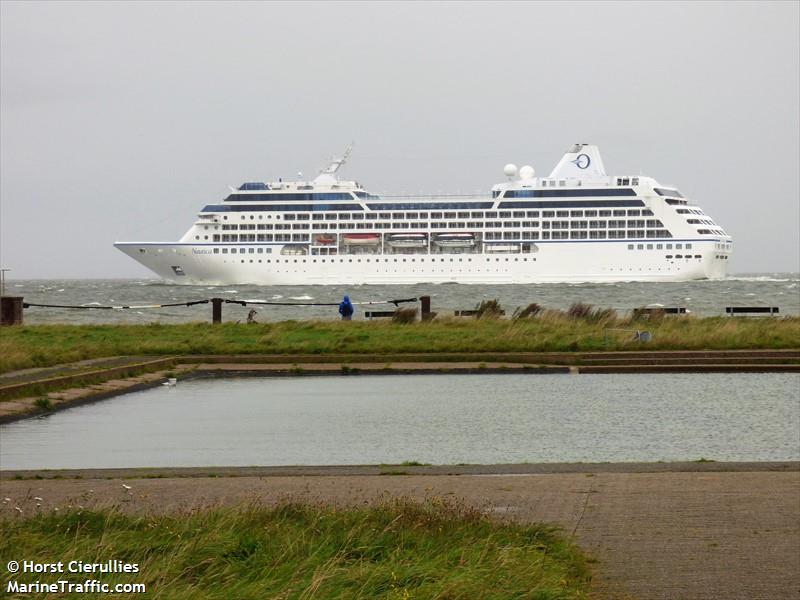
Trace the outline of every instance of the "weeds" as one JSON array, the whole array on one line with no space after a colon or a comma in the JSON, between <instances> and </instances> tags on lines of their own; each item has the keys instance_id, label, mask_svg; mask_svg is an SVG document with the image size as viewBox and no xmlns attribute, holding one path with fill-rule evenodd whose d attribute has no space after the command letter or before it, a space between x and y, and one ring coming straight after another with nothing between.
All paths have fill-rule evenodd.
<instances>
[{"instance_id":1,"label":"weeds","mask_svg":"<svg viewBox=\"0 0 800 600\"><path fill-rule=\"evenodd\" d=\"M50 399L46 397L40 397L35 400L34 405L40 409L48 412L52 411L54 407Z\"/></svg>"},{"instance_id":2,"label":"weeds","mask_svg":"<svg viewBox=\"0 0 800 600\"><path fill-rule=\"evenodd\" d=\"M480 302L476 307L476 319L499 319L504 313L500 304L496 298L491 300L485 300Z\"/></svg>"},{"instance_id":3,"label":"weeds","mask_svg":"<svg viewBox=\"0 0 800 600\"><path fill-rule=\"evenodd\" d=\"M392 323L405 324L413 323L416 321L418 313L418 309L414 308L398 308L394 313L392 317Z\"/></svg>"}]
</instances>

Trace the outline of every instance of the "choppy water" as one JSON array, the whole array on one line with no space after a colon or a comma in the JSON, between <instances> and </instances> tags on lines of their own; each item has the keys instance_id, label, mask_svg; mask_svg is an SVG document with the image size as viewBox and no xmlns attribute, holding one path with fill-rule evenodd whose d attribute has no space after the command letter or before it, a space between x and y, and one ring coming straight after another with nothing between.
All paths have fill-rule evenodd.
<instances>
[{"instance_id":1,"label":"choppy water","mask_svg":"<svg viewBox=\"0 0 800 600\"><path fill-rule=\"evenodd\" d=\"M356 302L394 299L430 295L433 309L441 314L457 309L471 309L482 300L497 298L509 314L517 307L535 302L549 308L566 308L575 301L624 310L645 305L684 306L697 315L720 315L727 305L768 305L780 307L781 314L800 314L800 274L775 273L736 276L720 281L703 281L671 283L563 284L490 285L427 284L398 286L381 285L357 286L177 286L154 280L40 280L11 281L6 283L6 294L24 296L26 301L43 304L82 305L133 305L181 302L217 297L234 299L291 302L339 302L346 293ZM25 311L25 322L115 323L210 321L210 305L157 309L105 310L82 310L30 308ZM338 318L336 307L296 307L256 306L258 321L318 318ZM226 304L223 311L224 320L245 320L250 307ZM363 314L363 307L357 310L356 318Z\"/></svg>"},{"instance_id":2,"label":"choppy water","mask_svg":"<svg viewBox=\"0 0 800 600\"><path fill-rule=\"evenodd\" d=\"M745 461L800 460L800 374L546 375L480 375L439 375L276 378L184 381L173 388L160 387L74 408L48 416L0 426L0 467L5 469L164 466L304 465L396 463L413 460L436 464L546 462L663 461L708 459Z\"/></svg>"}]
</instances>

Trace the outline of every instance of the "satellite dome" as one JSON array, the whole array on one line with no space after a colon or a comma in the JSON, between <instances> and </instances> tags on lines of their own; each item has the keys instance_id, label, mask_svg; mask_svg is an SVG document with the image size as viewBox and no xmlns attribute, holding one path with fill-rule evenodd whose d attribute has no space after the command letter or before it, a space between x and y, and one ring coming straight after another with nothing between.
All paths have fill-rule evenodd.
<instances>
[{"instance_id":1,"label":"satellite dome","mask_svg":"<svg viewBox=\"0 0 800 600\"><path fill-rule=\"evenodd\" d=\"M535 171L533 167L527 165L522 167L519 171L520 178L525 180L532 179L535 175Z\"/></svg>"},{"instance_id":2,"label":"satellite dome","mask_svg":"<svg viewBox=\"0 0 800 600\"><path fill-rule=\"evenodd\" d=\"M504 170L503 168L504 174L508 177L514 177L518 174L517 173L518 170L516 165L512 163L508 163L510 164L505 165Z\"/></svg>"}]
</instances>

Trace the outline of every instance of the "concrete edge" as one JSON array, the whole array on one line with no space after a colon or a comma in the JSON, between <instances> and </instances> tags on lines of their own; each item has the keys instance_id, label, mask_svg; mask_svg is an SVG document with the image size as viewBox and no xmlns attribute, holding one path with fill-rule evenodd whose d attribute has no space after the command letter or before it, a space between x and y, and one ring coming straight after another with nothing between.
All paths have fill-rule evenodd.
<instances>
[{"instance_id":1,"label":"concrete edge","mask_svg":"<svg viewBox=\"0 0 800 600\"><path fill-rule=\"evenodd\" d=\"M393 464L375 465L263 466L234 467L235 466L69 469L19 470L0 470L0 480L31 479L116 479L236 477L274 477L407 475L420 476L432 475L467 476L522 476L529 475L623 473L633 474L674 473L730 473L753 472L800 473L800 461L748 462L684 461L680 462L628 463L552 463L440 465Z\"/></svg>"}]
</instances>

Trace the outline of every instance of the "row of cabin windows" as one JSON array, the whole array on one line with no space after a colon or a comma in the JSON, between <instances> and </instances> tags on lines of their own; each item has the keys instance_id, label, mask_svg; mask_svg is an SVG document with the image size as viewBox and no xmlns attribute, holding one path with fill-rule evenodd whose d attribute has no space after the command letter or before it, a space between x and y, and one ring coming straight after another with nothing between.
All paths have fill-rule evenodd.
<instances>
[{"instance_id":1,"label":"row of cabin windows","mask_svg":"<svg viewBox=\"0 0 800 600\"><path fill-rule=\"evenodd\" d=\"M653 216L651 210L573 211L533 211L453 213L430 213L430 219L440 219L499 218L503 219L516 218L540 218L544 219L561 218L575 218L612 217ZM289 229L290 225L273 224L269 223L251 224L222 224L222 231L237 230L270 230ZM325 219L314 219L314 221L359 220L363 215L342 213L338 215L327 215ZM428 213L405 213L405 219L428 219ZM399 219L398 214L380 213L373 216L377 219L378 217L388 219L392 218ZM647 220L648 226L661 226L661 222L656 220ZM308 229L308 224L295 224L290 228L299 229ZM294 221L295 215L285 215L285 221ZM387 224L369 224L377 228L386 228ZM313 228L323 228L318 223L314 223ZM348 223L344 227L355 227ZM209 224L203 227L208 231Z\"/></svg>"},{"instance_id":2,"label":"row of cabin windows","mask_svg":"<svg viewBox=\"0 0 800 600\"><path fill-rule=\"evenodd\" d=\"M628 244L628 250L654 250L673 250L673 245L676 250L680 250L684 248L688 250L692 249L692 243L680 244L665 244L660 243L656 244ZM252 247L248 248L213 248L213 254L234 254L238 253L243 254L247 253L252 254L268 254L272 253L272 248ZM485 240L502 240L539 239L539 232L522 232L522 236L518 231L515 236L500 237L497 235L491 237L487 235ZM544 237L541 239L562 239L564 232L553 232L553 237ZM584 235L583 237L571 237L568 239L586 239ZM586 232L574 232L579 235ZM682 255L676 255L676 258L682 258ZM701 255L695 255L695 258L701 258ZM672 255L667 255L666 258L672 258ZM590 232L601 234L605 232ZM597 239L592 236L589 239ZM689 258L690 254L685 257ZM557 233L559 237L555 237Z\"/></svg>"},{"instance_id":3,"label":"row of cabin windows","mask_svg":"<svg viewBox=\"0 0 800 600\"><path fill-rule=\"evenodd\" d=\"M685 249L689 250L693 248L692 243L685 243L687 244L677 243L673 244L671 243L663 244L660 243L656 244L639 244L635 246L632 243L627 246L628 251L636 249L641 250L645 249L652 250L652 249L659 250L665 249L670 250L674 249L679 250ZM667 255L667 258L671 258L671 255ZM700 258L700 254L695 257Z\"/></svg>"},{"instance_id":4,"label":"row of cabin windows","mask_svg":"<svg viewBox=\"0 0 800 600\"><path fill-rule=\"evenodd\" d=\"M376 223L366 224L362 223L316 224L311 225L313 230L326 230L381 229L432 229L448 229L452 228L489 229L515 228L524 227L562 229L603 229L610 228L614 229L635 228L664 228L663 222L657 220L632 220L588 221L502 221L492 221L480 222L476 221L458 222L428 222L405 223L401 222L387 223ZM308 229L308 227L295 225L293 229Z\"/></svg>"},{"instance_id":5,"label":"row of cabin windows","mask_svg":"<svg viewBox=\"0 0 800 600\"><path fill-rule=\"evenodd\" d=\"M637 239L648 238L653 239L672 238L672 234L666 230L654 230L650 231L640 230L577 230L527 231L509 231L487 232L483 235L485 240L516 239L541 239L564 239ZM309 234L224 234L213 236L213 241L225 243L264 242L308 242Z\"/></svg>"},{"instance_id":6,"label":"row of cabin windows","mask_svg":"<svg viewBox=\"0 0 800 600\"><path fill-rule=\"evenodd\" d=\"M402 222L386 223L347 223L315 224L311 227L314 231L341 230L398 230L402 229L425 230L430 226L431 229L479 229L530 228L555 229L640 229L646 227L650 229L663 229L663 224L658 220L632 220L588 221L524 221L450 222L435 222L430 224L426 222L406 223ZM274 229L279 231L290 230L309 230L309 224L275 224ZM215 234L213 240L235 241L235 234L222 234L222 238ZM251 238L254 234L240 234L239 239L245 240ZM266 228L271 231L274 226L270 225ZM199 240L201 236L197 235L194 239Z\"/></svg>"},{"instance_id":7,"label":"row of cabin windows","mask_svg":"<svg viewBox=\"0 0 800 600\"><path fill-rule=\"evenodd\" d=\"M399 220L434 219L501 218L583 218L621 216L653 216L653 212L648 209L611 209L607 210L574 210L514 211L426 212L391 213L387 212L357 213L318 213L314 214L304 213L287 213L282 216L284 221L309 221L364 220L393 219ZM228 228L235 229L238 225L232 224L224 224L223 229ZM253 228L255 224L242 224L237 227ZM242 215L241 220L247 220L248 215ZM249 220L255 220L254 215L249 215ZM258 220L262 220L263 215L258 215ZM276 215L276 220L280 219L281 215ZM227 214L222 218L227 221ZM270 220L273 215L267 215Z\"/></svg>"},{"instance_id":8,"label":"row of cabin windows","mask_svg":"<svg viewBox=\"0 0 800 600\"><path fill-rule=\"evenodd\" d=\"M616 210L587 210L529 211L497 211L475 212L387 213L373 213L357 214L344 213L316 214L312 215L312 220L317 221L352 220L368 220L389 219L402 220L433 219L443 219L522 218L562 218L569 217L573 218L623 216L653 216L653 212L648 209L632 209L626 210L618 209ZM307 214L285 214L283 220L309 220Z\"/></svg>"},{"instance_id":9,"label":"row of cabin windows","mask_svg":"<svg viewBox=\"0 0 800 600\"><path fill-rule=\"evenodd\" d=\"M272 247L263 248L259 247L257 248L239 248L238 251L239 254L243 254L247 253L252 254L272 254ZM237 254L237 248L214 248L213 251L214 254Z\"/></svg>"},{"instance_id":10,"label":"row of cabin windows","mask_svg":"<svg viewBox=\"0 0 800 600\"><path fill-rule=\"evenodd\" d=\"M680 209L676 209L676 213L679 214L694 214L703 216L707 216L702 210L693 208L678 208Z\"/></svg>"}]
</instances>

